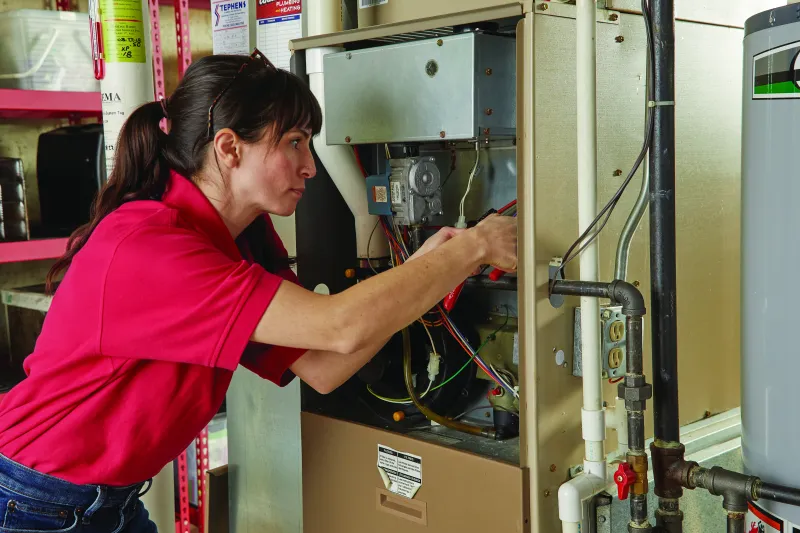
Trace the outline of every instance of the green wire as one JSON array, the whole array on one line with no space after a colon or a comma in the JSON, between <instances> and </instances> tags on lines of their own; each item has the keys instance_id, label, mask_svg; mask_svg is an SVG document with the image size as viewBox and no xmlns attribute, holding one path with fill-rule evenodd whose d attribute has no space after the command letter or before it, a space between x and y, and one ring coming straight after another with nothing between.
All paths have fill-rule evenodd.
<instances>
[{"instance_id":1,"label":"green wire","mask_svg":"<svg viewBox=\"0 0 800 533\"><path fill-rule=\"evenodd\" d=\"M504 323L486 337L482 344L476 349L475 354L479 353L488 343L491 340L508 324L510 313L507 308ZM473 358L471 356L460 369L446 380L433 388L428 392L432 392L443 387L458 376L461 373L473 362ZM405 398L399 399L382 397L373 392L369 386L367 386L370 393L374 396L384 401L393 402L400 402L411 401L411 398Z\"/></svg>"}]
</instances>

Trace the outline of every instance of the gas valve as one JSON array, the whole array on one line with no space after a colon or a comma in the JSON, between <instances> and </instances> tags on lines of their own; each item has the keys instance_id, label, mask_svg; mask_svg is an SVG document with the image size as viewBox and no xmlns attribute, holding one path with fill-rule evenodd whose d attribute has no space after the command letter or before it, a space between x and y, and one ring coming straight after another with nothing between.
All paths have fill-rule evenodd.
<instances>
[{"instance_id":1,"label":"gas valve","mask_svg":"<svg viewBox=\"0 0 800 533\"><path fill-rule=\"evenodd\" d=\"M630 487L634 485L636 481L636 474L632 468L628 463L622 463L615 473L614 478L615 483L618 489L618 496L620 500L624 500L628 498Z\"/></svg>"}]
</instances>

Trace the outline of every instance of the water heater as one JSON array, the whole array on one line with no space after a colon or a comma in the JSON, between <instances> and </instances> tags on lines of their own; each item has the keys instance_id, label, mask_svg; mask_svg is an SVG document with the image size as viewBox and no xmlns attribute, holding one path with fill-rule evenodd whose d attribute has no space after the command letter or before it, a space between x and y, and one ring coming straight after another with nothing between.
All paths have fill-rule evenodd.
<instances>
[{"instance_id":1,"label":"water heater","mask_svg":"<svg viewBox=\"0 0 800 533\"><path fill-rule=\"evenodd\" d=\"M742 383L743 453L746 470L770 482L796 486L800 479L800 463L797 452L800 441L800 346L798 334L800 322L800 285L797 281L800 256L800 170L797 163L800 150L800 4L792 4L756 15L746 22L744 55L742 166ZM800 509L781 504L764 502L761 509L751 506L748 525L773 522L782 526L779 531L796 531L800 521Z\"/></svg>"}]
</instances>

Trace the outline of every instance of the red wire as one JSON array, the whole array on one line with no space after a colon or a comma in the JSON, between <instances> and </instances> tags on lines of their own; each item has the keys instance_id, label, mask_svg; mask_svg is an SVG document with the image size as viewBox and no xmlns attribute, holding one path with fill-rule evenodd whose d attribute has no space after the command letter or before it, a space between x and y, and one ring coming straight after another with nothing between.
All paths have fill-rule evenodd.
<instances>
[{"instance_id":1,"label":"red wire","mask_svg":"<svg viewBox=\"0 0 800 533\"><path fill-rule=\"evenodd\" d=\"M362 173L365 178L367 177L367 173L364 167L357 149L354 145L353 149L355 156L356 161Z\"/></svg>"},{"instance_id":2,"label":"red wire","mask_svg":"<svg viewBox=\"0 0 800 533\"><path fill-rule=\"evenodd\" d=\"M502 213L513 206L517 204L517 200L515 199L504 206L497 210L498 214Z\"/></svg>"},{"instance_id":3,"label":"red wire","mask_svg":"<svg viewBox=\"0 0 800 533\"><path fill-rule=\"evenodd\" d=\"M609 378L609 383L614 384L618 383L624 379L624 377L621 377L614 380L610 379Z\"/></svg>"}]
</instances>

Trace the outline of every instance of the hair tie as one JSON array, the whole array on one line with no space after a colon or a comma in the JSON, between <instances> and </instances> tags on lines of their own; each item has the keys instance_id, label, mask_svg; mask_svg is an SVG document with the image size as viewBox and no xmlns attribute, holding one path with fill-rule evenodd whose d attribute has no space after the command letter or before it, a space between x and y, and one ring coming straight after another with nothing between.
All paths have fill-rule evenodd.
<instances>
[{"instance_id":1,"label":"hair tie","mask_svg":"<svg viewBox=\"0 0 800 533\"><path fill-rule=\"evenodd\" d=\"M160 100L160 103L162 111L164 118L169 119L169 115L167 109L167 102L166 98Z\"/></svg>"}]
</instances>

